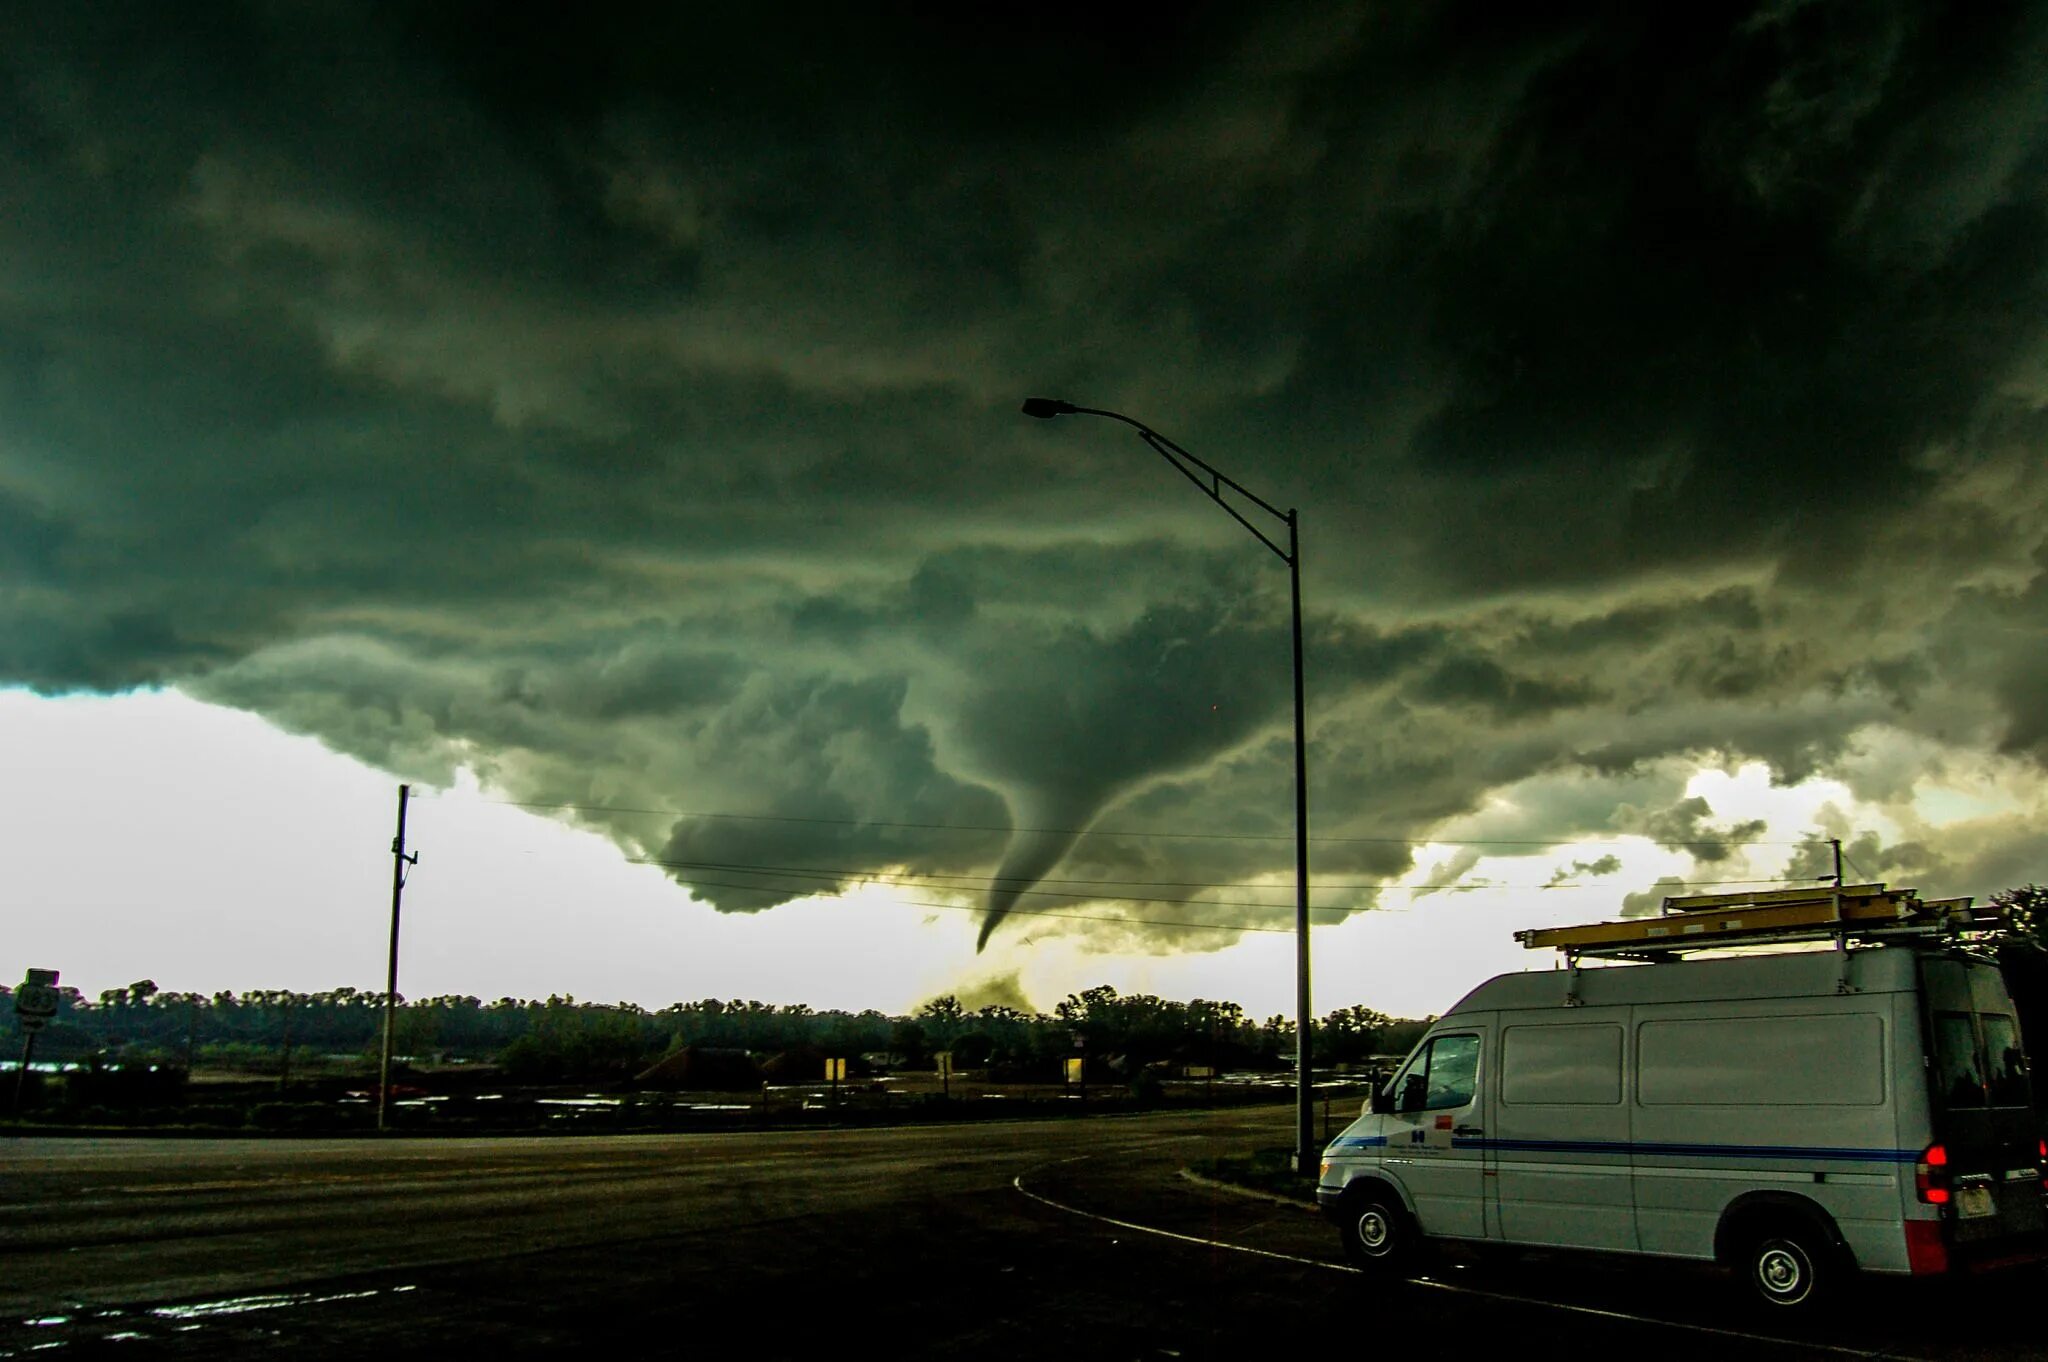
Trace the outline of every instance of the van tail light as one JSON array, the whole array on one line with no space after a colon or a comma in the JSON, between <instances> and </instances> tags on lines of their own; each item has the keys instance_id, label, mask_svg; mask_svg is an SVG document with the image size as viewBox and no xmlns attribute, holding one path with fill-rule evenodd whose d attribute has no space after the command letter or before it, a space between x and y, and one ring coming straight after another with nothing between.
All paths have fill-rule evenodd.
<instances>
[{"instance_id":1,"label":"van tail light","mask_svg":"<svg viewBox=\"0 0 2048 1362\"><path fill-rule=\"evenodd\" d=\"M1952 1194L1949 1185L1949 1160L1945 1145L1935 1142L1924 1150L1915 1165L1916 1194L1921 1202L1933 1205L1945 1205L1951 1202Z\"/></svg>"},{"instance_id":2,"label":"van tail light","mask_svg":"<svg viewBox=\"0 0 2048 1362\"><path fill-rule=\"evenodd\" d=\"M2038 1141L2037 1150L2037 1167L2044 1192L2048 1192L2048 1138L2044 1138Z\"/></svg>"}]
</instances>

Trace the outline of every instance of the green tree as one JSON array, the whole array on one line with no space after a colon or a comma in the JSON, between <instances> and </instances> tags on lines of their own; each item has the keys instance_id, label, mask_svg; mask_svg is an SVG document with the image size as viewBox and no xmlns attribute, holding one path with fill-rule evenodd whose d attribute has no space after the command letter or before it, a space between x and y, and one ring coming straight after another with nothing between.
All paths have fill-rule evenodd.
<instances>
[{"instance_id":1,"label":"green tree","mask_svg":"<svg viewBox=\"0 0 2048 1362\"><path fill-rule=\"evenodd\" d=\"M1359 1005L1334 1011L1317 1023L1314 1034L1314 1054L1318 1061L1353 1062L1365 1059L1380 1051L1383 1037L1392 1020L1387 1015Z\"/></svg>"},{"instance_id":2,"label":"green tree","mask_svg":"<svg viewBox=\"0 0 2048 1362\"><path fill-rule=\"evenodd\" d=\"M1989 902L2002 911L2011 943L2048 952L2048 888L2034 883L1999 891L1990 896Z\"/></svg>"},{"instance_id":3,"label":"green tree","mask_svg":"<svg viewBox=\"0 0 2048 1362\"><path fill-rule=\"evenodd\" d=\"M918 1009L916 1017L924 1041L933 1052L951 1050L956 1036L961 1032L966 1013L954 995L945 995L926 1002Z\"/></svg>"},{"instance_id":4,"label":"green tree","mask_svg":"<svg viewBox=\"0 0 2048 1362\"><path fill-rule=\"evenodd\" d=\"M1989 900L2003 911L2006 923L2006 937L1997 954L2018 1018L2020 1031L2034 1057L2037 1075L2042 1074L2042 1057L2048 1054L2048 888L2030 883L1994 893ZM2048 1082L2037 1077L2034 1090L2037 1117L2048 1130Z\"/></svg>"}]
</instances>

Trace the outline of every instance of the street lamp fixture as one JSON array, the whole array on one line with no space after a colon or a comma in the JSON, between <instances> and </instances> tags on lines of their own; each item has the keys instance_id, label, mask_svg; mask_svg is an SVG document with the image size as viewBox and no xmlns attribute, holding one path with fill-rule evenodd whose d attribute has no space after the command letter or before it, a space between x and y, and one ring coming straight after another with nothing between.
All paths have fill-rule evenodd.
<instances>
[{"instance_id":1,"label":"street lamp fixture","mask_svg":"<svg viewBox=\"0 0 2048 1362\"><path fill-rule=\"evenodd\" d=\"M1314 1131L1312 1089L1308 835L1304 684L1298 512L1293 508L1282 510L1143 423L1113 410L1084 407L1059 399L1031 396L1022 403L1022 413L1042 420L1070 414L1099 416L1128 425L1149 445L1289 566L1291 587L1295 770L1296 854L1297 1036L1296 1168L1305 1175L1317 1170L1319 1157ZM1286 527L1285 547L1244 513L1243 504Z\"/></svg>"}]
</instances>

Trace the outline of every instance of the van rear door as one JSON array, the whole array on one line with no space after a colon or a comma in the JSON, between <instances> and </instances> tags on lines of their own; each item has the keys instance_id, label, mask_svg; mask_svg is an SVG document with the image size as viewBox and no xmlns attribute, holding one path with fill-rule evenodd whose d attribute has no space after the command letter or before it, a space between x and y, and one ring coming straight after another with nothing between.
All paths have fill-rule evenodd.
<instances>
[{"instance_id":1,"label":"van rear door","mask_svg":"<svg viewBox=\"0 0 2048 1362\"><path fill-rule=\"evenodd\" d=\"M1922 989L1935 1143L1941 1147L1950 1200L1944 1212L1951 1249L1963 1260L1996 1256L2048 1232L2048 1208L2044 1208L2039 1134L2034 1117L2029 1068L2013 1005L1996 965L1971 959L1929 956L1921 960Z\"/></svg>"}]
</instances>

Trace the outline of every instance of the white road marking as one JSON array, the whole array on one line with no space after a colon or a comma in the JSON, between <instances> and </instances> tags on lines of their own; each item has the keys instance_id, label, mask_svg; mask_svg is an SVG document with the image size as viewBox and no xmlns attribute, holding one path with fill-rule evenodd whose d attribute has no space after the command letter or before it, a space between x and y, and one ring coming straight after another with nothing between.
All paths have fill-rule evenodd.
<instances>
[{"instance_id":1,"label":"white road marking","mask_svg":"<svg viewBox=\"0 0 2048 1362\"><path fill-rule=\"evenodd\" d=\"M1792 1339L1664 1319L1587 1306L1556 1302L1420 1278L1409 1278L1406 1285L1572 1314L1642 1324L1723 1338L1865 1358L1897 1359L1901 1362L1924 1362L1886 1349L1873 1350ZM1354 1266L1201 1237L1127 1221L1061 1203L1025 1187L1023 1173L1013 1176L1013 1188L1026 1197L1058 1211L1135 1232L1212 1248L1352 1275L1368 1275ZM1097 1157L1091 1154L1036 1165L1030 1172Z\"/></svg>"}]
</instances>

